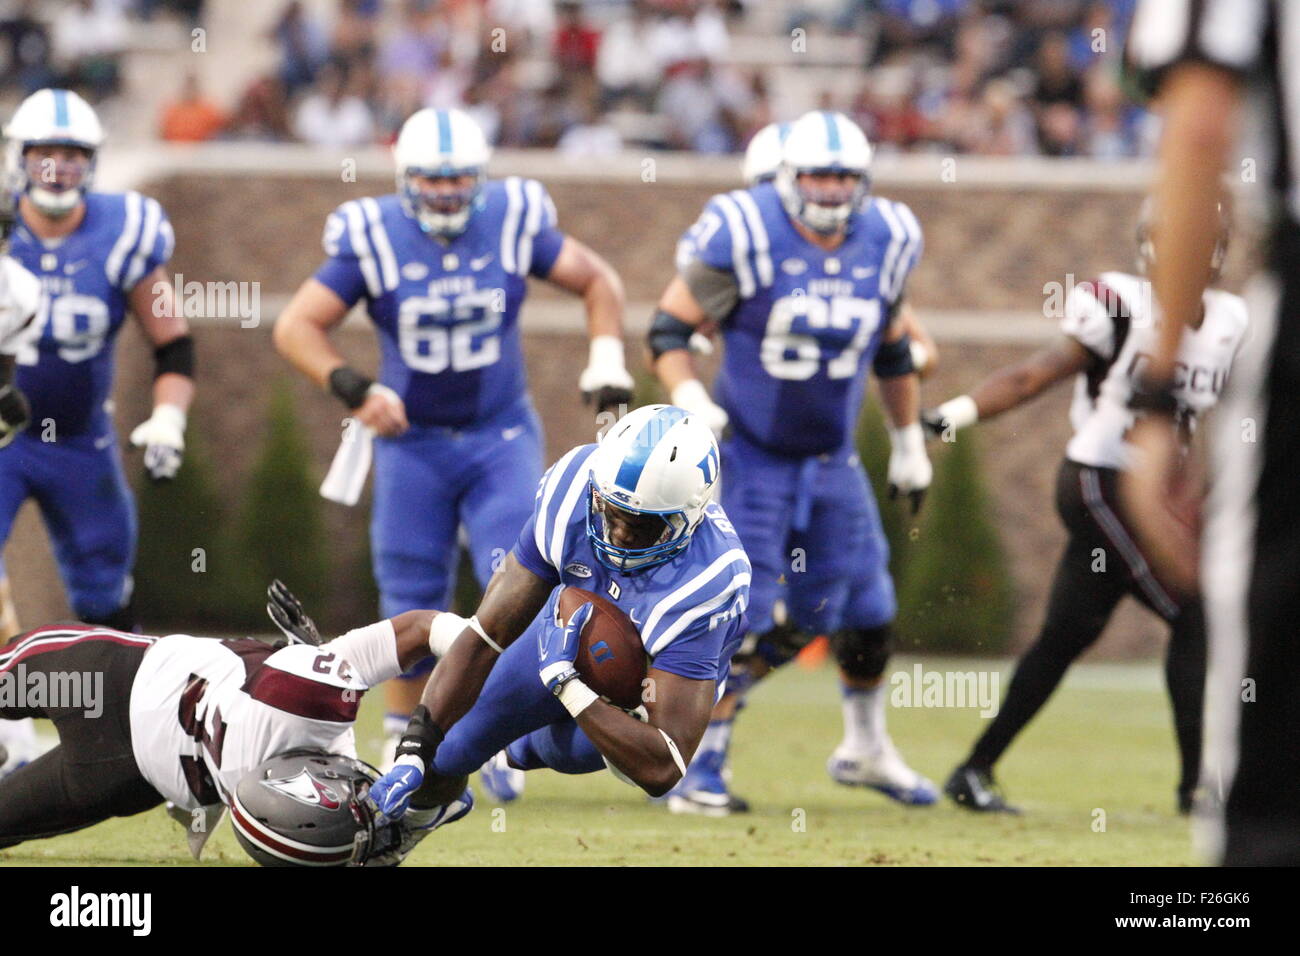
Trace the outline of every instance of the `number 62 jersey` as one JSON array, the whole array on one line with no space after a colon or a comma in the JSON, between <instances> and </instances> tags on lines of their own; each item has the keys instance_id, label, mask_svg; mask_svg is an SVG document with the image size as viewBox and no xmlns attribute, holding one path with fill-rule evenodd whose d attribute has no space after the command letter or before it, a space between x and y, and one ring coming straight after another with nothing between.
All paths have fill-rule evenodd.
<instances>
[{"instance_id":1,"label":"number 62 jersey","mask_svg":"<svg viewBox=\"0 0 1300 956\"><path fill-rule=\"evenodd\" d=\"M398 392L413 425L459 427L486 420L524 398L526 382L518 319L529 275L546 277L557 259L564 240L551 199L540 182L512 177L487 181L465 232L445 243L424 234L396 194L345 202L327 220L322 243L328 258L314 276L350 306L365 297L370 317L380 334L381 360L380 381Z\"/></svg>"},{"instance_id":2,"label":"number 62 jersey","mask_svg":"<svg viewBox=\"0 0 1300 956\"><path fill-rule=\"evenodd\" d=\"M726 349L714 387L715 399L729 414L732 427L752 442L776 454L803 457L837 451L851 441L866 385L865 366L872 360L904 292L905 283L922 252L921 226L903 203L872 196L850 217L846 239L835 251L824 251L797 232L771 182L713 197L678 245L678 264L701 306L721 327Z\"/></svg>"}]
</instances>

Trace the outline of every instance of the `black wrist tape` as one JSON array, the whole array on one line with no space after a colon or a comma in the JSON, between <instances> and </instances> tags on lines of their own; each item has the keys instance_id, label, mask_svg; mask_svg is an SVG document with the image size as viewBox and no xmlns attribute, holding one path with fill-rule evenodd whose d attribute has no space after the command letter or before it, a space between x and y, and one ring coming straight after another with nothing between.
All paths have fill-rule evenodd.
<instances>
[{"instance_id":1,"label":"black wrist tape","mask_svg":"<svg viewBox=\"0 0 1300 956\"><path fill-rule=\"evenodd\" d=\"M341 366L329 374L329 390L344 403L349 409L355 409L361 406L365 401L369 388L373 384L373 380L347 366Z\"/></svg>"},{"instance_id":2,"label":"black wrist tape","mask_svg":"<svg viewBox=\"0 0 1300 956\"><path fill-rule=\"evenodd\" d=\"M1172 418L1177 414L1179 404L1174 392L1172 384L1168 381L1158 382L1143 380L1136 385L1129 399L1128 407L1132 411L1164 416Z\"/></svg>"},{"instance_id":3,"label":"black wrist tape","mask_svg":"<svg viewBox=\"0 0 1300 956\"><path fill-rule=\"evenodd\" d=\"M413 713L407 728L396 750L396 756L415 755L420 759L426 768L430 766L437 749L445 735L441 728L432 720L426 707L418 705Z\"/></svg>"},{"instance_id":4,"label":"black wrist tape","mask_svg":"<svg viewBox=\"0 0 1300 956\"><path fill-rule=\"evenodd\" d=\"M191 335L185 334L154 349L155 365L155 379L164 374L173 373L193 378L195 365L194 341Z\"/></svg>"}]
</instances>

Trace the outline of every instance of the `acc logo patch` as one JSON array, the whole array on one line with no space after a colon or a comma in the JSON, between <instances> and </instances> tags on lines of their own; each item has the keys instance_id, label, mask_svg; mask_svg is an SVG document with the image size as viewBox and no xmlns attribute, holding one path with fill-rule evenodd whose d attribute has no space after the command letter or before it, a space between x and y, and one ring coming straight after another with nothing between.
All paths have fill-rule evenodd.
<instances>
[{"instance_id":1,"label":"acc logo patch","mask_svg":"<svg viewBox=\"0 0 1300 956\"><path fill-rule=\"evenodd\" d=\"M428 274L428 267L424 264L420 262L408 262L402 266L400 271L403 277L411 281L419 281L425 278Z\"/></svg>"},{"instance_id":2,"label":"acc logo patch","mask_svg":"<svg viewBox=\"0 0 1300 956\"><path fill-rule=\"evenodd\" d=\"M319 806L328 810L338 810L342 804L340 796L330 787L320 781L305 768L290 777L268 779L260 781L262 785L306 805Z\"/></svg>"},{"instance_id":3,"label":"acc logo patch","mask_svg":"<svg viewBox=\"0 0 1300 956\"><path fill-rule=\"evenodd\" d=\"M808 268L807 264L804 260L793 258L788 258L781 263L781 267L782 271L789 275L798 275L804 273Z\"/></svg>"},{"instance_id":4,"label":"acc logo patch","mask_svg":"<svg viewBox=\"0 0 1300 956\"><path fill-rule=\"evenodd\" d=\"M564 567L564 571L580 578L590 578L592 575L592 570L586 565L579 562L571 562Z\"/></svg>"}]
</instances>

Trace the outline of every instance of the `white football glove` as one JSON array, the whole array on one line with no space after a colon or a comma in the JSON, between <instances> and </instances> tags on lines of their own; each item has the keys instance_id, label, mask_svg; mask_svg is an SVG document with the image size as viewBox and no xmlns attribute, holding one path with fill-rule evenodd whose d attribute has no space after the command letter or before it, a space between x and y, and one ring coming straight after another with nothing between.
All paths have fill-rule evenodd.
<instances>
[{"instance_id":1,"label":"white football glove","mask_svg":"<svg viewBox=\"0 0 1300 956\"><path fill-rule=\"evenodd\" d=\"M696 379L689 379L680 383L673 389L670 397L671 403L699 416L720 439L729 422L729 417L726 411L715 403L701 382Z\"/></svg>"},{"instance_id":2,"label":"white football glove","mask_svg":"<svg viewBox=\"0 0 1300 956\"><path fill-rule=\"evenodd\" d=\"M625 368L623 341L614 335L597 335L590 340L589 363L580 376L579 387L588 403L594 402L598 412L630 404L635 381Z\"/></svg>"},{"instance_id":3,"label":"white football glove","mask_svg":"<svg viewBox=\"0 0 1300 956\"><path fill-rule=\"evenodd\" d=\"M887 468L888 491L890 499L896 498L901 493L909 496L912 503L912 513L916 514L932 479L933 470L925 449L925 436L920 424L915 422L902 428L890 428L891 452Z\"/></svg>"},{"instance_id":4,"label":"white football glove","mask_svg":"<svg viewBox=\"0 0 1300 956\"><path fill-rule=\"evenodd\" d=\"M131 444L136 447L145 447L144 464L149 477L155 481L172 480L179 468L184 448L184 433L186 426L186 414L179 406L164 403L156 406L150 418L136 427L130 435Z\"/></svg>"}]
</instances>

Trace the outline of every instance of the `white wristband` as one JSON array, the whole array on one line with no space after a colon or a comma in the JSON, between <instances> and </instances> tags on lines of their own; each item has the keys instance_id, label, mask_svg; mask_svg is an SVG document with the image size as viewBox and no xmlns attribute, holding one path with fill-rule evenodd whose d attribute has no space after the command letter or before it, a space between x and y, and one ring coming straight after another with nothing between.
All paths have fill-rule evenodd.
<instances>
[{"instance_id":1,"label":"white wristband","mask_svg":"<svg viewBox=\"0 0 1300 956\"><path fill-rule=\"evenodd\" d=\"M698 379L687 379L673 388L670 398L672 404L688 410L697 412L702 408L706 408L714 404L706 388Z\"/></svg>"},{"instance_id":2,"label":"white wristband","mask_svg":"<svg viewBox=\"0 0 1300 956\"><path fill-rule=\"evenodd\" d=\"M616 336L607 334L595 335L590 341L589 350L589 367L603 367L610 366L620 368L625 368L624 345L622 339Z\"/></svg>"},{"instance_id":3,"label":"white wristband","mask_svg":"<svg viewBox=\"0 0 1300 956\"><path fill-rule=\"evenodd\" d=\"M685 777L687 770L685 762L676 744L670 736L661 728L656 728L663 737L668 747L670 754L682 777Z\"/></svg>"},{"instance_id":4,"label":"white wristband","mask_svg":"<svg viewBox=\"0 0 1300 956\"><path fill-rule=\"evenodd\" d=\"M428 643L431 653L435 656L441 658L446 654L456 639L466 628L470 626L468 620L453 613L444 611L439 613L434 617L429 629Z\"/></svg>"},{"instance_id":5,"label":"white wristband","mask_svg":"<svg viewBox=\"0 0 1300 956\"><path fill-rule=\"evenodd\" d=\"M578 678L574 677L561 690L558 699L572 717L576 718L600 697Z\"/></svg>"},{"instance_id":6,"label":"white wristband","mask_svg":"<svg viewBox=\"0 0 1300 956\"><path fill-rule=\"evenodd\" d=\"M915 372L919 374L923 372L929 363L930 357L930 353L922 343L913 338L910 342L910 353Z\"/></svg>"},{"instance_id":7,"label":"white wristband","mask_svg":"<svg viewBox=\"0 0 1300 956\"><path fill-rule=\"evenodd\" d=\"M937 410L956 431L974 424L979 420L978 408L974 400L968 395L962 395L941 404Z\"/></svg>"}]
</instances>

